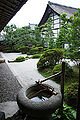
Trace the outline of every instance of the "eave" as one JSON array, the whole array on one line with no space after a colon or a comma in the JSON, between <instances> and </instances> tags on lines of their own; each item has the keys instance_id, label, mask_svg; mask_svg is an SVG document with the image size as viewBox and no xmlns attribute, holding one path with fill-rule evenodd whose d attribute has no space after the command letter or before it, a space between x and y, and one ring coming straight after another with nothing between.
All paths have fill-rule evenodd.
<instances>
[{"instance_id":1,"label":"eave","mask_svg":"<svg viewBox=\"0 0 80 120\"><path fill-rule=\"evenodd\" d=\"M0 33L8 23L13 17L21 8L28 0L0 0Z\"/></svg>"}]
</instances>

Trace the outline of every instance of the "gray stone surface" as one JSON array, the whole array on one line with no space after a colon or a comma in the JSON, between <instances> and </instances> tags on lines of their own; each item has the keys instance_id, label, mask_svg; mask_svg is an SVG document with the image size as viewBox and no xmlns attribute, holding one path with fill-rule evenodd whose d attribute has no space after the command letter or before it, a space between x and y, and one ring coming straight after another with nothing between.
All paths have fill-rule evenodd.
<instances>
[{"instance_id":1,"label":"gray stone surface","mask_svg":"<svg viewBox=\"0 0 80 120\"><path fill-rule=\"evenodd\" d=\"M9 101L13 101L16 100L16 95L21 88L21 86L16 78L11 71L6 63L0 63L0 103L3 102ZM1 58L1 54L0 56Z\"/></svg>"},{"instance_id":2,"label":"gray stone surface","mask_svg":"<svg viewBox=\"0 0 80 120\"><path fill-rule=\"evenodd\" d=\"M50 98L49 96L49 99L42 101L34 101L28 98L27 93L29 96L29 92L31 95L32 91L35 91L34 87L35 88L36 86L36 90L38 86L36 84L34 85L27 86L29 87L25 89L22 88L18 94L17 98L17 102L20 108L21 110L22 108L23 113L26 114L30 115L31 116L36 118L40 118L41 116L41 118L45 117L45 118L51 115L56 109L60 107L61 103L61 97L62 99L61 94L59 90L60 89L54 89L55 92L57 92L57 95L52 94ZM54 86L54 82L50 81L49 80L48 84L46 84L47 86L53 88ZM34 92L33 92L34 94L36 93Z\"/></svg>"},{"instance_id":3,"label":"gray stone surface","mask_svg":"<svg viewBox=\"0 0 80 120\"><path fill-rule=\"evenodd\" d=\"M15 113L16 115L16 111L17 113L19 109L17 103L17 102L12 101L14 102L10 101L8 102L6 102L0 103L0 111L4 112L5 114L5 118L12 117Z\"/></svg>"}]
</instances>

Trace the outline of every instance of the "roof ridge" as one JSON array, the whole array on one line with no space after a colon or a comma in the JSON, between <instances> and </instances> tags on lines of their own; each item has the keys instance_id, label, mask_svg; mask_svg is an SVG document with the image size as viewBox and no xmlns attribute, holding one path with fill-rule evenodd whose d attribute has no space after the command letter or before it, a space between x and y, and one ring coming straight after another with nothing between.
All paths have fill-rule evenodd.
<instances>
[{"instance_id":1,"label":"roof ridge","mask_svg":"<svg viewBox=\"0 0 80 120\"><path fill-rule=\"evenodd\" d=\"M53 5L61 6L74 9L79 9L77 8L76 8L64 5L56 3L54 3L50 1L48 1L49 6L50 5L54 4Z\"/></svg>"}]
</instances>

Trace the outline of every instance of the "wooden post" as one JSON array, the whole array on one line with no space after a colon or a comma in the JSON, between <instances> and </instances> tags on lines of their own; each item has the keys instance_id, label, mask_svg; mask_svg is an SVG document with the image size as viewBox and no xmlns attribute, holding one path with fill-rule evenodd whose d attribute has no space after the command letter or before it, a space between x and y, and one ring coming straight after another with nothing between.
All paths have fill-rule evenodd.
<instances>
[{"instance_id":1,"label":"wooden post","mask_svg":"<svg viewBox=\"0 0 80 120\"><path fill-rule=\"evenodd\" d=\"M61 92L62 96L61 109L61 116L62 120L64 119L63 116L63 106L64 94L64 87L65 75L65 62L62 62L62 69L61 82Z\"/></svg>"},{"instance_id":2,"label":"wooden post","mask_svg":"<svg viewBox=\"0 0 80 120\"><path fill-rule=\"evenodd\" d=\"M79 80L78 93L78 98L77 109L77 113L76 120L80 120L80 62L79 65Z\"/></svg>"}]
</instances>

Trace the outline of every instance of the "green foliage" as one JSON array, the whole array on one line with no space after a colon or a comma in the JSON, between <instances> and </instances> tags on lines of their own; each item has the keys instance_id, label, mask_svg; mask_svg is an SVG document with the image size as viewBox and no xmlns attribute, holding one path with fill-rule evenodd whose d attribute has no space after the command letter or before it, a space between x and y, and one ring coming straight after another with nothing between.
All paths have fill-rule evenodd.
<instances>
[{"instance_id":1,"label":"green foliage","mask_svg":"<svg viewBox=\"0 0 80 120\"><path fill-rule=\"evenodd\" d=\"M29 51L29 47L27 46L21 46L18 50L23 53L27 53L25 52Z\"/></svg>"},{"instance_id":2,"label":"green foliage","mask_svg":"<svg viewBox=\"0 0 80 120\"><path fill-rule=\"evenodd\" d=\"M71 22L71 24L70 29L71 27L70 35L69 35L71 42L70 41L71 45L71 49L76 50L78 50L80 46L80 9L78 9L78 12L74 13L73 17L70 18Z\"/></svg>"},{"instance_id":3,"label":"green foliage","mask_svg":"<svg viewBox=\"0 0 80 120\"><path fill-rule=\"evenodd\" d=\"M24 57L29 59L32 58L27 55L28 56Z\"/></svg>"},{"instance_id":4,"label":"green foliage","mask_svg":"<svg viewBox=\"0 0 80 120\"><path fill-rule=\"evenodd\" d=\"M43 51L43 47L32 47L30 51L31 54L35 54L40 53Z\"/></svg>"},{"instance_id":5,"label":"green foliage","mask_svg":"<svg viewBox=\"0 0 80 120\"><path fill-rule=\"evenodd\" d=\"M41 39L39 29L40 28L36 27L35 30L31 30L29 26L25 26L20 28L18 28L14 25L9 25L11 26L6 26L4 29L4 31L3 36L4 34L4 39L3 43L2 43L5 49L3 50L7 51L16 52L22 51L20 52L26 53L27 52L25 47L23 46L28 46L29 49L29 51L32 46L38 46L36 45L41 46Z\"/></svg>"},{"instance_id":6,"label":"green foliage","mask_svg":"<svg viewBox=\"0 0 80 120\"><path fill-rule=\"evenodd\" d=\"M68 51L64 52L64 58L69 59L71 59L71 61L75 61L77 64L77 66L80 59L80 51L76 51L74 50L72 51Z\"/></svg>"},{"instance_id":7,"label":"green foliage","mask_svg":"<svg viewBox=\"0 0 80 120\"><path fill-rule=\"evenodd\" d=\"M32 55L33 54L38 53L38 47L32 47L30 51Z\"/></svg>"},{"instance_id":8,"label":"green foliage","mask_svg":"<svg viewBox=\"0 0 80 120\"><path fill-rule=\"evenodd\" d=\"M76 120L76 112L73 108L72 110L72 107L65 105L64 104L63 111L63 116L64 120ZM52 114L53 120L63 120L61 118L60 109L58 109L55 111L56 112Z\"/></svg>"},{"instance_id":9,"label":"green foliage","mask_svg":"<svg viewBox=\"0 0 80 120\"><path fill-rule=\"evenodd\" d=\"M69 22L68 19L66 16L67 16L65 13L60 16L61 22L60 30L56 41L56 47L60 48L64 48L64 44L67 42L69 45L69 49L72 50L79 50L80 44L80 10L79 8L78 12L74 13L73 16L70 17Z\"/></svg>"},{"instance_id":10,"label":"green foliage","mask_svg":"<svg viewBox=\"0 0 80 120\"><path fill-rule=\"evenodd\" d=\"M67 77L71 78L73 75L74 74L71 66L67 63L66 62L65 69L65 75L66 79ZM57 64L59 65L55 65L53 69L53 74L55 74L61 71L62 64Z\"/></svg>"},{"instance_id":11,"label":"green foliage","mask_svg":"<svg viewBox=\"0 0 80 120\"><path fill-rule=\"evenodd\" d=\"M40 58L41 54L34 54L32 57L33 59L38 58Z\"/></svg>"},{"instance_id":12,"label":"green foliage","mask_svg":"<svg viewBox=\"0 0 80 120\"><path fill-rule=\"evenodd\" d=\"M64 96L65 103L66 103L71 106L76 107L77 103L78 91L78 83L76 82L71 84L65 89Z\"/></svg>"},{"instance_id":13,"label":"green foliage","mask_svg":"<svg viewBox=\"0 0 80 120\"><path fill-rule=\"evenodd\" d=\"M67 37L69 29L68 24L68 18L65 16L68 16L64 13L60 16L61 22L60 30L56 41L56 47L60 48L64 48L64 45L67 40L68 42L68 37Z\"/></svg>"},{"instance_id":14,"label":"green foliage","mask_svg":"<svg viewBox=\"0 0 80 120\"><path fill-rule=\"evenodd\" d=\"M22 56L18 57L13 61L16 62L21 62L25 61L25 58Z\"/></svg>"},{"instance_id":15,"label":"green foliage","mask_svg":"<svg viewBox=\"0 0 80 120\"><path fill-rule=\"evenodd\" d=\"M41 55L40 59L37 64L38 69L41 69L49 66L53 66L57 64L63 57L63 50L61 49L50 49L48 50L43 52L42 57Z\"/></svg>"},{"instance_id":16,"label":"green foliage","mask_svg":"<svg viewBox=\"0 0 80 120\"><path fill-rule=\"evenodd\" d=\"M54 38L53 25L53 20L50 16L50 18L48 18L47 22L39 28L41 28L42 39L42 43L43 47L47 47L51 49L54 47L55 41L54 43Z\"/></svg>"},{"instance_id":17,"label":"green foliage","mask_svg":"<svg viewBox=\"0 0 80 120\"><path fill-rule=\"evenodd\" d=\"M68 79L69 80L74 77L74 73L72 67L67 63L66 62L65 69L65 81L66 83ZM53 74L55 74L61 71L62 65L63 64L57 64L59 65L55 65L52 71ZM61 76L56 76L54 79L55 81L59 83L61 80Z\"/></svg>"}]
</instances>

